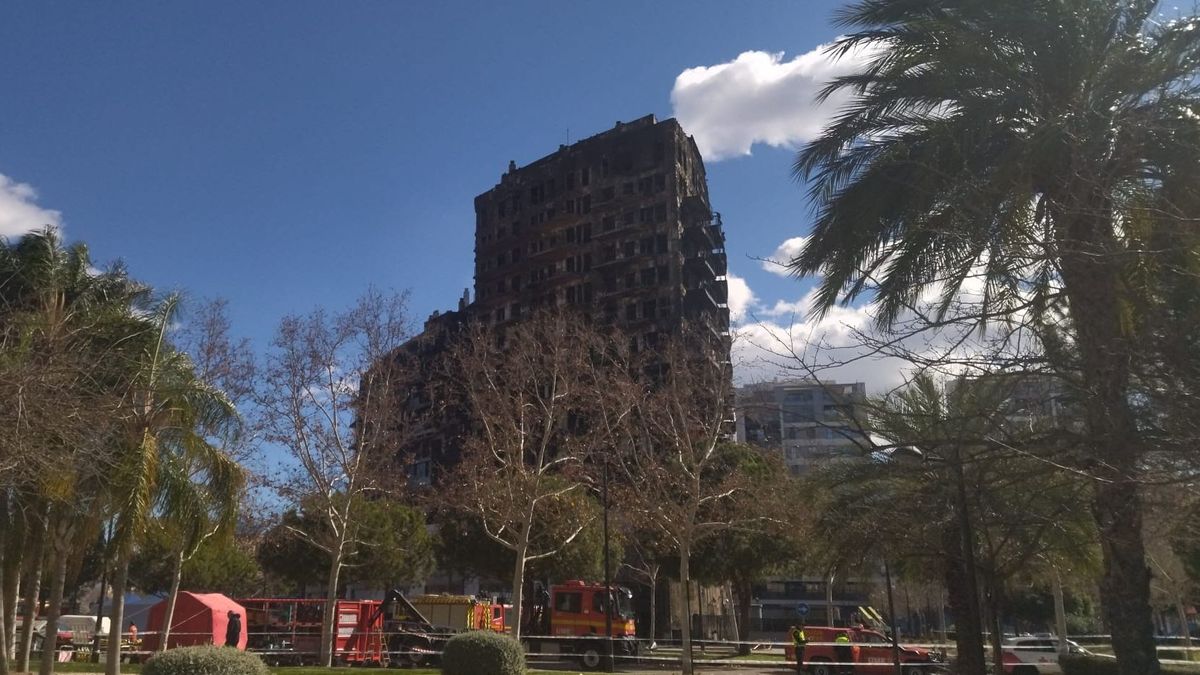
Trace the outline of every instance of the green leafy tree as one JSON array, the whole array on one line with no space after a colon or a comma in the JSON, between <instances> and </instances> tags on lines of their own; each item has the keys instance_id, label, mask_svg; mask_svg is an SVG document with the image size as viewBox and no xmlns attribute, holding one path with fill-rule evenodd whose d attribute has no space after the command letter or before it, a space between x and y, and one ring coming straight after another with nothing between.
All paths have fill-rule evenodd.
<instances>
[{"instance_id":1,"label":"green leafy tree","mask_svg":"<svg viewBox=\"0 0 1200 675\"><path fill-rule=\"evenodd\" d=\"M205 539L181 567L180 586L192 592L213 592L235 597L254 596L262 587L262 572L252 552L240 545L230 533L223 533ZM174 554L178 535L167 532L167 525L156 522L150 525L131 563L130 584L145 593L166 594L174 584Z\"/></svg>"},{"instance_id":2,"label":"green leafy tree","mask_svg":"<svg viewBox=\"0 0 1200 675\"><path fill-rule=\"evenodd\" d=\"M1019 320L1025 310L1045 320L1049 308L1064 312L1074 363L1060 365L1074 373L1098 483L1092 502L1104 549L1103 603L1122 675L1157 673L1138 479L1148 450L1134 407L1136 353L1145 345L1136 341L1136 293L1131 292L1130 274L1139 261L1159 254L1141 248L1125 225L1151 212L1165 231L1194 231L1200 101L1195 82L1200 36L1195 18L1168 20L1154 0L916 0L908 1L860 0L839 12L838 25L851 31L832 48L837 54L869 49L863 71L836 79L826 91L851 93L850 105L796 158L795 174L811 181L810 193L818 214L809 240L790 268L798 274L823 274L816 296L818 312L859 297L874 297L880 325L892 325L927 292L941 293L933 317L944 319L968 279L983 281L983 300L974 317L981 323Z\"/></svg>"},{"instance_id":3,"label":"green leafy tree","mask_svg":"<svg viewBox=\"0 0 1200 675\"><path fill-rule=\"evenodd\" d=\"M421 512L408 506L387 499L370 499L353 507L357 514L353 536L354 546L346 551L341 584L358 583L388 588L421 579L431 570L434 557L434 545ZM257 557L265 572L300 588L323 579L329 567L329 554L311 543L310 536L321 536L321 528L326 526L323 517L312 512L319 503L315 500L305 501L304 510L284 512L279 523L268 531L258 546Z\"/></svg>"},{"instance_id":4,"label":"green leafy tree","mask_svg":"<svg viewBox=\"0 0 1200 675\"><path fill-rule=\"evenodd\" d=\"M791 480L779 457L764 455L749 446L730 445L723 448L732 470L745 472L751 479L749 490L757 496L753 507L762 517L763 526L753 529L733 530L720 537L701 541L696 550L695 574L698 579L710 582L731 584L736 600L739 652L747 655L750 651L749 635L753 584L772 573L780 572L796 564L801 554L801 527L789 516L799 514L798 506L804 503L797 482Z\"/></svg>"},{"instance_id":5,"label":"green leafy tree","mask_svg":"<svg viewBox=\"0 0 1200 675\"><path fill-rule=\"evenodd\" d=\"M1011 424L1002 405L1011 384L1005 379L962 380L946 387L924 375L889 397L866 405L870 424L887 443L887 447L866 448L863 456L830 463L805 479L816 506L811 532L816 550L825 555L824 568L877 570L881 561L900 561L900 569L936 569L942 573L956 621L958 668L965 673L985 673L983 635L985 610L991 619L990 633L998 640L995 624L1003 610L1003 593L1006 581L1040 566L1045 574L1056 564L1088 570L1094 534L1089 515L1081 506L1090 484L1039 459L1053 435L1043 436L1028 425Z\"/></svg>"},{"instance_id":6,"label":"green leafy tree","mask_svg":"<svg viewBox=\"0 0 1200 675\"><path fill-rule=\"evenodd\" d=\"M557 517L556 512L561 509L582 512L587 524L572 540L553 555L532 562L529 566L528 578L554 583L572 579L597 580L604 578L603 559L602 506L586 493L572 492L560 497L540 511L534 530L537 546L549 546L571 534L567 529L572 521ZM434 545L440 567L465 574L472 574L491 579L503 579L510 574L515 562L515 553L489 538L478 518L469 513L450 510L437 516L438 532ZM614 527L610 534L610 559L613 566L612 575L616 576L616 569L624 555L624 537Z\"/></svg>"}]
</instances>

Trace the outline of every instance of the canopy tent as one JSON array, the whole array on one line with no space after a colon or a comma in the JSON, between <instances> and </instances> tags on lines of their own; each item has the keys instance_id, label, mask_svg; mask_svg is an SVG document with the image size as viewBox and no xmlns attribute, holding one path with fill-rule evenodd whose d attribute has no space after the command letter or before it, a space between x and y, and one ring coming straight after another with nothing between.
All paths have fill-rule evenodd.
<instances>
[{"instance_id":1,"label":"canopy tent","mask_svg":"<svg viewBox=\"0 0 1200 675\"><path fill-rule=\"evenodd\" d=\"M246 611L244 607L222 594L199 594L187 592L179 592L171 624L171 629L167 644L168 648L193 645L225 645L230 611L241 617L241 627L237 648L245 649L247 642ZM166 599L151 607L143 643L145 649L152 651L158 648L166 606Z\"/></svg>"}]
</instances>

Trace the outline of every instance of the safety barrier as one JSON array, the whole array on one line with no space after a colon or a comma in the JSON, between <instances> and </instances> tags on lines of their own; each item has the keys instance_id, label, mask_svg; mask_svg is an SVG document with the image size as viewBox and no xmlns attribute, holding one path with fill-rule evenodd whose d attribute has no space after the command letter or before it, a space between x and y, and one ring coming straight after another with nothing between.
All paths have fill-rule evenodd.
<instances>
[{"instance_id":1,"label":"safety barrier","mask_svg":"<svg viewBox=\"0 0 1200 675\"><path fill-rule=\"evenodd\" d=\"M441 655L441 649L399 644L405 641L426 641L435 647L459 632L448 630L427 632L373 632L370 636L378 648L341 649L334 653L335 663L375 663L380 656L389 663L410 663L433 659ZM694 661L699 664L727 667L753 667L794 665L794 661L785 660L784 650L792 645L786 641L695 640L691 641ZM533 663L582 658L584 650L606 658L608 647L604 636L582 636L522 635L522 641L528 646L537 645L537 649L527 649L527 656ZM247 634L251 642L261 645L247 650L280 663L315 663L318 657L318 649L295 649L287 642L299 636L308 642L320 639L320 631L304 632L290 631L252 631ZM666 665L679 664L682 654L682 641L677 639L656 640L652 649L645 640L637 641L637 650L631 653L622 648L629 642L616 636L612 641L614 662L623 664ZM927 649L938 657L934 662L905 662L904 668L935 671L953 661L956 652L954 642L902 642L900 646ZM1163 663L1196 663L1200 640L1188 647L1185 636L1159 637L1158 651L1187 653L1191 660L1162 659ZM868 661L849 662L805 659L805 665L820 663L833 667L892 663L889 644L872 643L870 648L888 652L886 657L877 656ZM123 653L133 660L148 658L153 652L141 648L145 639L158 633L140 631L136 642L128 643L128 633L122 635ZM92 640L59 646L60 657L80 659L94 656ZM1107 635L1079 635L1068 638L1103 656L1109 645ZM211 638L211 632L189 633L171 631L172 638ZM1039 651L1046 647L1004 644L1005 651ZM806 642L806 650L818 647L846 647L844 642ZM749 647L752 656L738 656L737 649ZM107 636L100 636L100 648L106 648ZM985 642L985 652L990 660L991 645ZM580 649L593 643L595 650ZM861 648L867 643L850 643Z\"/></svg>"}]
</instances>

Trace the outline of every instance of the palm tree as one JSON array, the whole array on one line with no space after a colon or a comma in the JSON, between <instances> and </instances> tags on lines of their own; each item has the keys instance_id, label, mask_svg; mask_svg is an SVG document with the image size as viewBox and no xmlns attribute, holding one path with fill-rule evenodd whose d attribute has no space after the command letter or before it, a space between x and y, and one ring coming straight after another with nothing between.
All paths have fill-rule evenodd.
<instances>
[{"instance_id":1,"label":"palm tree","mask_svg":"<svg viewBox=\"0 0 1200 675\"><path fill-rule=\"evenodd\" d=\"M145 342L136 361L136 383L132 390L132 410L119 441L121 458L112 480L115 497L115 523L113 543L116 553L112 592L111 624L117 631L124 621L124 601L130 560L156 504L181 509L180 518L195 525L204 521L204 490L219 503L241 490L242 470L208 439L232 437L239 422L235 408L223 394L197 378L190 360L171 346L165 337L179 303L178 296L167 296L157 305L150 319L155 328L152 339ZM109 640L106 665L108 675L120 674L121 640ZM201 475L205 486L187 484Z\"/></svg>"},{"instance_id":2,"label":"palm tree","mask_svg":"<svg viewBox=\"0 0 1200 675\"><path fill-rule=\"evenodd\" d=\"M159 464L160 522L173 536L171 583L166 600L158 646L160 651L167 648L184 563L195 555L203 543L211 537L234 528L242 489L245 482L242 468L218 447L209 443L206 438L189 431L186 438L179 439L179 445L188 449L183 453L170 453Z\"/></svg>"},{"instance_id":3,"label":"palm tree","mask_svg":"<svg viewBox=\"0 0 1200 675\"><path fill-rule=\"evenodd\" d=\"M85 245L65 246L57 232L48 228L0 245L0 377L17 405L5 406L1 445L21 470L5 488L24 515L33 553L27 565L25 626L31 625L41 576L43 541L50 570L46 635L55 636L67 563L91 528L97 527L105 493L103 475L113 459L106 440L121 412L120 379L111 364L120 363L127 339L144 327L130 311L145 296L146 288L129 279L120 265L101 272L93 268ZM19 670L27 669L33 631L23 631L16 664ZM54 639L47 639L42 656L41 672L49 673L54 663ZM7 564L15 564L24 551L8 546L4 552Z\"/></svg>"},{"instance_id":4,"label":"palm tree","mask_svg":"<svg viewBox=\"0 0 1200 675\"><path fill-rule=\"evenodd\" d=\"M860 0L839 13L837 22L851 32L833 47L837 54L868 48L866 69L832 82L824 93L850 91L853 101L796 159L796 176L811 180L810 195L818 211L811 238L790 267L798 274L823 274L817 295L818 311L873 293L881 325L892 325L922 293L940 288L943 319L965 279L981 273L987 285L980 318L1014 319L1016 309L1066 308L1078 365L1079 392L1099 479L1093 503L1104 551L1103 603L1121 674L1157 673L1137 477L1145 452L1131 400L1134 352L1126 275L1133 260L1150 255L1133 246L1123 225L1148 208L1178 231L1195 226L1174 195L1196 193L1200 98L1195 79L1200 61L1200 20L1165 20L1155 0Z\"/></svg>"}]
</instances>

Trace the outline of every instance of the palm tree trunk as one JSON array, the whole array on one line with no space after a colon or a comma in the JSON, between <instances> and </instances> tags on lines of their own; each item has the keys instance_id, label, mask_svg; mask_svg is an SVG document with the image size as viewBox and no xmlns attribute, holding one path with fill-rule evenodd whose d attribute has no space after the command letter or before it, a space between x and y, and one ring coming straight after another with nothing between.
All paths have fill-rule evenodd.
<instances>
[{"instance_id":1,"label":"palm tree trunk","mask_svg":"<svg viewBox=\"0 0 1200 675\"><path fill-rule=\"evenodd\" d=\"M1117 659L1119 675L1156 675L1159 671L1150 601L1150 575L1142 537L1143 513L1138 484L1141 450L1136 420L1130 402L1130 362L1134 350L1122 312L1122 261L1114 255L1112 216L1104 215L1103 204L1088 204L1071 212L1054 214L1062 229L1057 238L1073 245L1062 253L1061 268L1075 333L1075 342L1079 358L1078 368L1085 394L1081 397L1091 450L1101 481L1097 481L1092 507L1100 536L1103 559L1103 574L1100 586L1102 605Z\"/></svg>"},{"instance_id":2,"label":"palm tree trunk","mask_svg":"<svg viewBox=\"0 0 1200 675\"><path fill-rule=\"evenodd\" d=\"M22 614L22 628L16 656L16 671L21 672L28 672L31 658L33 635L32 626L35 619L40 598L42 576L46 553L45 512L32 522L32 543L26 561L26 579L24 583L24 606Z\"/></svg>"},{"instance_id":3,"label":"palm tree trunk","mask_svg":"<svg viewBox=\"0 0 1200 675\"><path fill-rule=\"evenodd\" d=\"M682 645L681 664L683 675L693 675L693 670L691 636L690 560L690 546L680 545L680 557L679 573L683 599L682 607L683 615L681 626Z\"/></svg>"},{"instance_id":4,"label":"palm tree trunk","mask_svg":"<svg viewBox=\"0 0 1200 675\"><path fill-rule=\"evenodd\" d=\"M172 622L181 582L183 560L184 556L183 550L176 552L173 561L173 568L170 589L166 601L158 644L157 651L165 651L169 640Z\"/></svg>"},{"instance_id":5,"label":"palm tree trunk","mask_svg":"<svg viewBox=\"0 0 1200 675\"><path fill-rule=\"evenodd\" d=\"M328 574L321 637L321 643L319 655L319 665L326 667L332 666L336 635L337 605L338 588L344 548L339 546L331 557L331 562Z\"/></svg>"},{"instance_id":6,"label":"palm tree trunk","mask_svg":"<svg viewBox=\"0 0 1200 675\"><path fill-rule=\"evenodd\" d=\"M39 675L52 675L57 658L58 647L57 642L58 622L61 612L68 558L68 543L64 541L55 541L53 566L51 570L50 591L48 599L47 618L39 671Z\"/></svg>"},{"instance_id":7,"label":"palm tree trunk","mask_svg":"<svg viewBox=\"0 0 1200 675\"><path fill-rule=\"evenodd\" d=\"M955 672L959 675L985 675L987 669L984 654L981 619L977 590L974 581L974 568L968 566L963 555L963 538L957 527L947 527L944 536L944 545L946 556L946 585L949 604L955 618L957 663Z\"/></svg>"},{"instance_id":8,"label":"palm tree trunk","mask_svg":"<svg viewBox=\"0 0 1200 675\"><path fill-rule=\"evenodd\" d=\"M3 539L0 543L0 571L0 598L0 650L3 662L0 666L7 669L10 660L15 659L15 621L26 536L25 518L21 514L20 504L12 493L8 492L4 496L2 517L3 521Z\"/></svg>"},{"instance_id":9,"label":"palm tree trunk","mask_svg":"<svg viewBox=\"0 0 1200 675\"><path fill-rule=\"evenodd\" d=\"M132 543L127 538L123 538L118 545L112 588L112 607L110 615L110 630L107 645L105 675L120 675L121 657L121 639L124 632L124 597L127 589L128 577L128 571L132 554Z\"/></svg>"}]
</instances>

